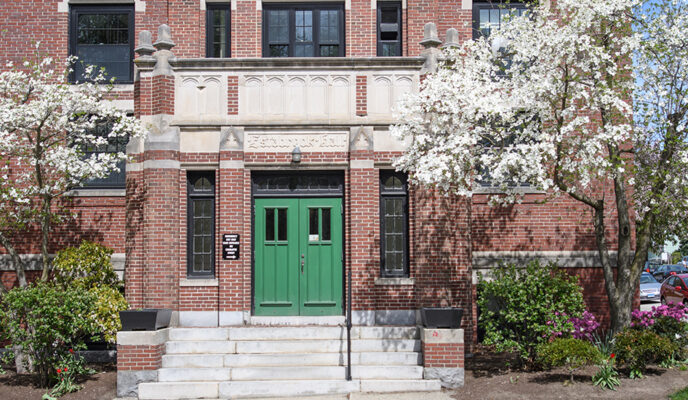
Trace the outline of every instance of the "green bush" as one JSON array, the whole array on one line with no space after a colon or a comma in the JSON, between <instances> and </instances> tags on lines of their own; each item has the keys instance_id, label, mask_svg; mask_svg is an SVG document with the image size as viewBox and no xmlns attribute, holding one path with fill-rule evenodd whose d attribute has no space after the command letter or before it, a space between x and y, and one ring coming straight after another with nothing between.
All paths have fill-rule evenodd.
<instances>
[{"instance_id":1,"label":"green bush","mask_svg":"<svg viewBox=\"0 0 688 400\"><path fill-rule=\"evenodd\" d=\"M643 329L627 329L617 334L614 341L614 350L618 362L629 367L631 378L641 377L649 364L665 362L671 359L673 354L677 350L676 345L668 338L660 336L651 330Z\"/></svg>"},{"instance_id":2,"label":"green bush","mask_svg":"<svg viewBox=\"0 0 688 400\"><path fill-rule=\"evenodd\" d=\"M594 345L588 341L574 338L557 338L550 342L540 344L537 348L537 358L539 365L548 369L554 367L558 367L563 366L567 368L570 374L570 381L573 382L573 375L574 371L584 366L597 364L601 361L603 357Z\"/></svg>"},{"instance_id":3,"label":"green bush","mask_svg":"<svg viewBox=\"0 0 688 400\"><path fill-rule=\"evenodd\" d=\"M116 333L121 327L119 312L128 308L128 304L121 292L122 285L115 272L110 260L112 250L92 242L84 241L78 248L69 247L59 251L53 263L56 283L63 288L81 288L91 293L95 298L93 314L94 324L98 326L105 341L112 343L116 342Z\"/></svg>"},{"instance_id":4,"label":"green bush","mask_svg":"<svg viewBox=\"0 0 688 400\"><path fill-rule=\"evenodd\" d=\"M83 241L79 247L68 247L58 252L52 264L55 281L62 286L78 286L89 289L104 285L119 289L121 288L122 284L114 270L111 261L112 250L99 244L88 241Z\"/></svg>"},{"instance_id":5,"label":"green bush","mask_svg":"<svg viewBox=\"0 0 688 400\"><path fill-rule=\"evenodd\" d=\"M528 263L523 269L512 265L499 267L494 270L493 280L489 281L479 277L479 287L478 306L480 310L479 323L485 331L484 344L494 345L498 351L518 351L523 359L534 360L537 345L546 342L552 333L552 326L565 327L570 317L580 316L584 309L582 290L577 283L577 277L566 274L558 269L553 263L543 267L536 261Z\"/></svg>"},{"instance_id":6,"label":"green bush","mask_svg":"<svg viewBox=\"0 0 688 400\"><path fill-rule=\"evenodd\" d=\"M24 288L15 288L6 293L0 300L0 323L3 327L4 339L8 340L15 346L19 346L28 358L32 369L37 376L39 385L46 387L55 381L57 368L65 359L76 357L75 350L84 348L83 339L99 331L92 318L93 305L97 300L93 293L80 288L60 287L50 283L37 283Z\"/></svg>"}]
</instances>

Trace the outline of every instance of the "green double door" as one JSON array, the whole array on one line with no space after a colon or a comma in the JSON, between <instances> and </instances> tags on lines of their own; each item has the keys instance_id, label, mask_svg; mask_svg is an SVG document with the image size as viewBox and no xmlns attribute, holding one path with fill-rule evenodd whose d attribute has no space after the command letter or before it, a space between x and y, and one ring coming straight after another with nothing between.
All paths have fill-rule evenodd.
<instances>
[{"instance_id":1,"label":"green double door","mask_svg":"<svg viewBox=\"0 0 688 400\"><path fill-rule=\"evenodd\" d=\"M342 315L342 219L341 198L256 198L255 202L254 239L254 314L261 316L299 316Z\"/></svg>"}]
</instances>

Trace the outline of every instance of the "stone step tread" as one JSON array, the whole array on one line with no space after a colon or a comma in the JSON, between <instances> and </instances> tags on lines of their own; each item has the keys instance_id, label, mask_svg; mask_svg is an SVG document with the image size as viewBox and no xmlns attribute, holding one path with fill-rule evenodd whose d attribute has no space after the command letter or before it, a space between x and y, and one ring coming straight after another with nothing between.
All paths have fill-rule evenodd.
<instances>
[{"instance_id":1,"label":"stone step tread","mask_svg":"<svg viewBox=\"0 0 688 400\"><path fill-rule=\"evenodd\" d=\"M284 353L302 353L306 352L319 353L346 352L347 342L340 340L273 340L271 341L171 341L166 342L166 354L225 354ZM352 352L417 352L421 350L421 344L419 340L411 339L395 340L381 339L359 339L352 341Z\"/></svg>"},{"instance_id":2,"label":"stone step tread","mask_svg":"<svg viewBox=\"0 0 688 400\"><path fill-rule=\"evenodd\" d=\"M343 366L347 364L347 352L336 352L324 353L274 353L252 354L167 354L162 356L162 366L166 368L176 368L205 367L210 368L256 366L320 365L325 366ZM417 352L352 352L351 357L352 365L409 365L413 366L422 364L422 355Z\"/></svg>"},{"instance_id":3,"label":"stone step tread","mask_svg":"<svg viewBox=\"0 0 688 400\"><path fill-rule=\"evenodd\" d=\"M261 381L241 381L223 382L219 384L219 394L221 398L229 398L233 399L246 398L294 397L300 398L309 396L320 395L345 394L360 391L360 381L354 380L350 381L342 380L292 380L282 381L277 380L269 382Z\"/></svg>"},{"instance_id":4,"label":"stone step tread","mask_svg":"<svg viewBox=\"0 0 688 400\"><path fill-rule=\"evenodd\" d=\"M330 380L345 379L346 373L346 368L342 366L275 366L271 367L208 368L162 368L158 370L158 382L165 382L226 381L261 381L284 380ZM376 379L397 380L402 379L421 379L423 375L423 367L419 366L352 366L352 378L361 380Z\"/></svg>"},{"instance_id":5,"label":"stone step tread","mask_svg":"<svg viewBox=\"0 0 688 400\"><path fill-rule=\"evenodd\" d=\"M346 339L346 327L317 327L313 326L293 327L260 327L252 326L247 327L201 328L174 328L170 330L169 339L175 341L181 341L188 340L192 341L225 340L239 341L244 340L252 341L261 340L313 340ZM417 327L395 326L385 326L371 327L360 326L351 328L351 339L419 339L419 331Z\"/></svg>"},{"instance_id":6,"label":"stone step tread","mask_svg":"<svg viewBox=\"0 0 688 400\"><path fill-rule=\"evenodd\" d=\"M138 384L138 395L139 400L162 400L191 399L215 399L219 398L219 382L147 382Z\"/></svg>"}]
</instances>

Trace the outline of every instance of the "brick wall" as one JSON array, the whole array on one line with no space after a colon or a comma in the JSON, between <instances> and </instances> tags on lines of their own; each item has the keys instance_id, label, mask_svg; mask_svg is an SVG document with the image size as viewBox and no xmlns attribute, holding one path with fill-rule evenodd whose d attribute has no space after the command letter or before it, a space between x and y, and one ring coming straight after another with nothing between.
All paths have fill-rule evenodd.
<instances>
[{"instance_id":1,"label":"brick wall","mask_svg":"<svg viewBox=\"0 0 688 400\"><path fill-rule=\"evenodd\" d=\"M164 353L165 343L154 345L117 345L117 371L124 371L147 370L156 370L162 367L162 356Z\"/></svg>"},{"instance_id":2,"label":"brick wall","mask_svg":"<svg viewBox=\"0 0 688 400\"><path fill-rule=\"evenodd\" d=\"M424 367L451 368L464 368L464 343L423 343L423 351Z\"/></svg>"}]
</instances>

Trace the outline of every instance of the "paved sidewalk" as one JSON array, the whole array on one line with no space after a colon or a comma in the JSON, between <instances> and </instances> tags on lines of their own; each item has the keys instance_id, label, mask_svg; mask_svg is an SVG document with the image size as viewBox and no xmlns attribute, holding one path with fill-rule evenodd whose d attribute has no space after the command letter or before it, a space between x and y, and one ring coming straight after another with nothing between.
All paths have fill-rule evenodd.
<instances>
[{"instance_id":1,"label":"paved sidewalk","mask_svg":"<svg viewBox=\"0 0 688 400\"><path fill-rule=\"evenodd\" d=\"M301 397L302 400L452 400L449 391L445 391L441 392L425 392L403 393L386 393L382 394L378 393L354 393L343 395L315 396L309 397ZM296 397L278 398L256 398L251 400L293 400L297 399ZM116 398L115 400L137 400L133 398Z\"/></svg>"}]
</instances>

